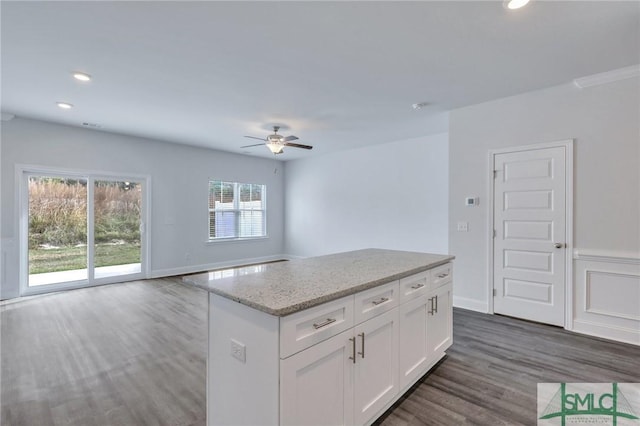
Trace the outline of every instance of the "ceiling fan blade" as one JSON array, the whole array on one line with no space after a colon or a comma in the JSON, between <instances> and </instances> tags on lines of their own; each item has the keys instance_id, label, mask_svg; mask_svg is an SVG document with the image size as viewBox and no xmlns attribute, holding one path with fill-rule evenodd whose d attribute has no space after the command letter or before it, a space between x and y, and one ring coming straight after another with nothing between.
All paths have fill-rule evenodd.
<instances>
[{"instance_id":1,"label":"ceiling fan blade","mask_svg":"<svg viewBox=\"0 0 640 426\"><path fill-rule=\"evenodd\" d=\"M288 136L283 139L284 142L287 142L296 140L300 139L296 136L293 135L289 136Z\"/></svg>"},{"instance_id":2,"label":"ceiling fan blade","mask_svg":"<svg viewBox=\"0 0 640 426\"><path fill-rule=\"evenodd\" d=\"M242 148L246 148L258 146L262 146L266 144L262 143L259 143L261 144L256 144L245 146L240 147L242 150Z\"/></svg>"},{"instance_id":3,"label":"ceiling fan blade","mask_svg":"<svg viewBox=\"0 0 640 426\"><path fill-rule=\"evenodd\" d=\"M310 150L313 148L312 146L300 144L292 143L285 142L284 145L288 147L300 148Z\"/></svg>"},{"instance_id":4,"label":"ceiling fan blade","mask_svg":"<svg viewBox=\"0 0 640 426\"><path fill-rule=\"evenodd\" d=\"M264 138L255 137L251 136L246 136L246 135L243 137L255 139L263 141L266 141L266 139Z\"/></svg>"}]
</instances>

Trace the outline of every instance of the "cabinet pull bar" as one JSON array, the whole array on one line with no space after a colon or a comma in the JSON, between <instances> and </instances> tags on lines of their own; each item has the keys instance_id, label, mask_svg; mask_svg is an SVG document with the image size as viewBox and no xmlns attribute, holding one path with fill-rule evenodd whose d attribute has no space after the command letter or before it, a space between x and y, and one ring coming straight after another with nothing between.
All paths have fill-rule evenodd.
<instances>
[{"instance_id":1,"label":"cabinet pull bar","mask_svg":"<svg viewBox=\"0 0 640 426\"><path fill-rule=\"evenodd\" d=\"M356 339L354 336L353 338L349 338L349 339L352 343L352 355L354 355L348 358L353 361L353 364L357 363L356 362Z\"/></svg>"},{"instance_id":2,"label":"cabinet pull bar","mask_svg":"<svg viewBox=\"0 0 640 426\"><path fill-rule=\"evenodd\" d=\"M441 274L437 275L438 278L443 278L448 276L450 274L446 273Z\"/></svg>"},{"instance_id":3,"label":"cabinet pull bar","mask_svg":"<svg viewBox=\"0 0 640 426\"><path fill-rule=\"evenodd\" d=\"M417 284L413 286L411 286L411 289L415 289L413 290L421 288L425 286L424 284Z\"/></svg>"},{"instance_id":4,"label":"cabinet pull bar","mask_svg":"<svg viewBox=\"0 0 640 426\"><path fill-rule=\"evenodd\" d=\"M435 299L435 306L434 313L437 313L438 311L438 297L436 294Z\"/></svg>"},{"instance_id":5,"label":"cabinet pull bar","mask_svg":"<svg viewBox=\"0 0 640 426\"><path fill-rule=\"evenodd\" d=\"M383 297L378 300L370 302L374 305L378 305L388 301L389 299L390 298Z\"/></svg>"},{"instance_id":6,"label":"cabinet pull bar","mask_svg":"<svg viewBox=\"0 0 640 426\"><path fill-rule=\"evenodd\" d=\"M432 297L433 298L429 298L430 306L431 306L431 310L428 310L428 314L434 315L434 298Z\"/></svg>"},{"instance_id":7,"label":"cabinet pull bar","mask_svg":"<svg viewBox=\"0 0 640 426\"><path fill-rule=\"evenodd\" d=\"M362 352L358 352L359 356L360 354L363 359L365 358L365 333L363 332L357 335L362 338L361 351Z\"/></svg>"},{"instance_id":8,"label":"cabinet pull bar","mask_svg":"<svg viewBox=\"0 0 640 426\"><path fill-rule=\"evenodd\" d=\"M325 321L321 323L314 323L313 326L315 329L319 329L337 321L333 318L327 318L326 321Z\"/></svg>"}]
</instances>

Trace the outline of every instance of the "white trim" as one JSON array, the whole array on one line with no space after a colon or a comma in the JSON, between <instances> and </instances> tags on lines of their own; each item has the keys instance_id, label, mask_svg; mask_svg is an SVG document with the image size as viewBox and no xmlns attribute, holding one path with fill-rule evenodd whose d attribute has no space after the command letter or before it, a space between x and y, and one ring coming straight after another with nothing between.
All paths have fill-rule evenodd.
<instances>
[{"instance_id":1,"label":"white trim","mask_svg":"<svg viewBox=\"0 0 640 426\"><path fill-rule=\"evenodd\" d=\"M574 79L573 82L577 88L582 89L590 87L609 83L617 81L636 77L640 76L640 65L634 65L605 72L582 77Z\"/></svg>"},{"instance_id":2,"label":"white trim","mask_svg":"<svg viewBox=\"0 0 640 426\"><path fill-rule=\"evenodd\" d=\"M193 265L181 267L155 270L151 271L151 278L156 278L194 273L210 271L215 269L232 268L252 264L256 264L279 260L288 260L286 255L272 255L263 257L236 259L227 261L217 262L207 264Z\"/></svg>"},{"instance_id":3,"label":"white trim","mask_svg":"<svg viewBox=\"0 0 640 426\"><path fill-rule=\"evenodd\" d=\"M487 239L488 244L487 257L488 266L487 271L487 288L486 292L487 296L487 313L494 314L494 295L493 297L494 284L494 213L495 183L494 170L496 170L495 161L496 152L492 150L489 150L488 163L489 178L487 188L487 210L488 214Z\"/></svg>"},{"instance_id":4,"label":"white trim","mask_svg":"<svg viewBox=\"0 0 640 426\"><path fill-rule=\"evenodd\" d=\"M25 297L68 290L78 289L98 286L146 279L141 272L137 274L123 275L95 279L91 282L88 280L73 281L56 284L52 284L28 287L20 293L19 297Z\"/></svg>"},{"instance_id":5,"label":"white trim","mask_svg":"<svg viewBox=\"0 0 640 426\"><path fill-rule=\"evenodd\" d=\"M616 251L581 249L575 249L573 255L573 259L583 261L590 261L612 263L633 264L640 265L640 253Z\"/></svg>"},{"instance_id":6,"label":"white trim","mask_svg":"<svg viewBox=\"0 0 640 426\"><path fill-rule=\"evenodd\" d=\"M609 340L613 340L640 346L640 335L637 329L631 329L581 320L574 320L574 327L572 331L579 333L602 338Z\"/></svg>"},{"instance_id":7,"label":"white trim","mask_svg":"<svg viewBox=\"0 0 640 426\"><path fill-rule=\"evenodd\" d=\"M288 254L284 254L282 255L285 259L289 260L304 259L308 257L304 256L301 256Z\"/></svg>"},{"instance_id":8,"label":"white trim","mask_svg":"<svg viewBox=\"0 0 640 426\"><path fill-rule=\"evenodd\" d=\"M480 312L484 313L488 313L489 306L485 301L481 300L467 298L453 295L453 307L460 308Z\"/></svg>"},{"instance_id":9,"label":"white trim","mask_svg":"<svg viewBox=\"0 0 640 426\"><path fill-rule=\"evenodd\" d=\"M487 261L488 266L487 277L487 313L494 314L493 293L494 275L493 270L494 258L493 254L494 248L493 228L494 224L494 181L495 159L496 155L501 154L561 147L565 149L565 242L566 246L565 255L565 322L564 327L568 330L573 330L573 219L573 212L574 192L573 188L574 172L574 139L569 139L553 142L529 145L517 146L488 150L488 169L488 228L487 238L488 244Z\"/></svg>"}]
</instances>

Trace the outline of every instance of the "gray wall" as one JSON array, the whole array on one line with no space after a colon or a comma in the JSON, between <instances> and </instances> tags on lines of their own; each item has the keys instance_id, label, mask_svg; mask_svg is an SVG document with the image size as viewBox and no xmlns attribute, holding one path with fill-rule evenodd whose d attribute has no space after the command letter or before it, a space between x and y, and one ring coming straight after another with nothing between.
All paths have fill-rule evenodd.
<instances>
[{"instance_id":1,"label":"gray wall","mask_svg":"<svg viewBox=\"0 0 640 426\"><path fill-rule=\"evenodd\" d=\"M370 247L443 253L447 253L448 203L448 138L446 133L416 139L400 141L334 153L315 158L286 162L285 253L296 256L312 256Z\"/></svg>"},{"instance_id":2,"label":"gray wall","mask_svg":"<svg viewBox=\"0 0 640 426\"><path fill-rule=\"evenodd\" d=\"M20 164L145 175L151 176L151 235L150 260L152 275L166 275L206 269L214 265L279 256L283 249L284 177L282 163L272 160L249 157L211 150L36 121L17 118L8 122L2 122L1 173L2 228L1 234L6 262L1 289L3 298L17 296L18 286L17 254L19 249L17 231L15 165ZM268 239L207 244L207 202L209 177L245 182L266 184L268 192Z\"/></svg>"},{"instance_id":3,"label":"gray wall","mask_svg":"<svg viewBox=\"0 0 640 426\"><path fill-rule=\"evenodd\" d=\"M456 277L454 289L454 301L457 305L486 310L487 269L488 187L488 151L492 149L570 139L575 139L574 172L574 241L576 250L585 249L629 253L637 255L640 251L640 93L639 80L635 78L581 90L569 84L476 105L452 111L450 117L450 165L449 236L450 252L456 256ZM479 195L483 202L477 209L463 206L464 196ZM469 221L469 232L456 232L457 221Z\"/></svg>"}]
</instances>

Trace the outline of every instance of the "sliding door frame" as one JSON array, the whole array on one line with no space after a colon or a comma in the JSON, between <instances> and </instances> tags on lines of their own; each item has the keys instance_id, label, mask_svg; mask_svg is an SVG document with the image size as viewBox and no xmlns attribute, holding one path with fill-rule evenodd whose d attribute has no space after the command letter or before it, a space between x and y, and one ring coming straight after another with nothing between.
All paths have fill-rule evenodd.
<instances>
[{"instance_id":1,"label":"sliding door frame","mask_svg":"<svg viewBox=\"0 0 640 426\"><path fill-rule=\"evenodd\" d=\"M147 175L89 170L71 169L35 165L17 164L15 169L16 195L16 227L19 233L18 241L19 263L19 280L20 296L25 296L100 285L146 278L150 278L150 262L151 238L149 230L149 225L151 217L151 177ZM28 285L29 276L28 241L29 224L28 187L28 177L34 175L47 175L83 179L87 179L87 279L32 287ZM94 213L94 188L95 182L100 180L140 182L143 186L142 193L142 200L140 248L140 255L141 269L140 273L113 276L95 279Z\"/></svg>"}]
</instances>

